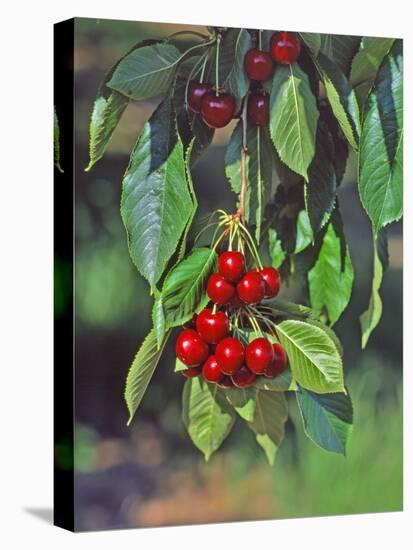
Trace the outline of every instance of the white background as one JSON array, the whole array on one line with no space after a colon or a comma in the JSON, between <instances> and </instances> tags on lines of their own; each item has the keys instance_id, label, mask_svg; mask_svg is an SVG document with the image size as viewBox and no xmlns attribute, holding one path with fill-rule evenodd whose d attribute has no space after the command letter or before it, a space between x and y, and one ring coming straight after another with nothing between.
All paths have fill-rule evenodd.
<instances>
[{"instance_id":1,"label":"white background","mask_svg":"<svg viewBox=\"0 0 413 550\"><path fill-rule=\"evenodd\" d=\"M411 152L412 55L413 43L409 2L398 0L289 1L285 2L205 0L148 0L103 2L98 0L59 2L55 0L22 2L14 0L2 4L0 71L0 136L2 140L0 170L0 501L0 547L7 549L37 547L44 549L89 548L159 548L223 549L229 547L238 550L264 545L268 547L334 549L349 548L406 548L408 533L412 541L412 440L411 436L412 380L408 337L405 352L405 513L292 520L93 533L74 535L54 527L26 511L31 508L49 510L52 503L52 23L75 16L218 25L287 29L336 33L403 37L405 41L405 117L408 130L405 150ZM412 233L411 205L412 191L412 154L405 156L405 335L413 334L410 318L412 267L409 243Z\"/></svg>"}]
</instances>

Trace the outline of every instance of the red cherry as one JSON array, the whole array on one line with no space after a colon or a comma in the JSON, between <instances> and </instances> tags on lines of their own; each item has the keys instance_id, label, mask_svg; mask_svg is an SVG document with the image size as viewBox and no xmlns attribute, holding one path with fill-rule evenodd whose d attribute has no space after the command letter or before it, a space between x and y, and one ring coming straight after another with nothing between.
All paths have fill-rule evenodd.
<instances>
[{"instance_id":1,"label":"red cherry","mask_svg":"<svg viewBox=\"0 0 413 550\"><path fill-rule=\"evenodd\" d=\"M247 109L248 119L251 124L257 126L264 126L268 125L269 119L269 99L268 94L258 91L251 93L248 98L248 102Z\"/></svg>"},{"instance_id":2,"label":"red cherry","mask_svg":"<svg viewBox=\"0 0 413 550\"><path fill-rule=\"evenodd\" d=\"M210 309L206 308L201 311L196 320L196 330L204 341L210 344L216 344L226 336L227 336L229 329L229 321L227 315L220 310L215 313Z\"/></svg>"},{"instance_id":3,"label":"red cherry","mask_svg":"<svg viewBox=\"0 0 413 550\"><path fill-rule=\"evenodd\" d=\"M241 278L245 271L245 259L244 255L240 252L234 251L227 251L220 254L218 261L218 270L219 274L223 276L227 281L232 282L238 282Z\"/></svg>"},{"instance_id":4,"label":"red cherry","mask_svg":"<svg viewBox=\"0 0 413 550\"><path fill-rule=\"evenodd\" d=\"M212 382L218 382L222 379L224 375L220 369L217 361L215 355L211 355L204 364L202 368L202 374L205 380Z\"/></svg>"},{"instance_id":5,"label":"red cherry","mask_svg":"<svg viewBox=\"0 0 413 550\"><path fill-rule=\"evenodd\" d=\"M244 348L240 340L236 338L228 337L220 341L216 347L215 354L220 370L225 374L230 375L234 374L242 365L244 361Z\"/></svg>"},{"instance_id":6,"label":"red cherry","mask_svg":"<svg viewBox=\"0 0 413 550\"><path fill-rule=\"evenodd\" d=\"M201 116L203 120L209 127L216 128L220 128L226 126L233 118L236 106L234 97L225 92L221 92L217 96L215 91L210 91L203 96L201 102Z\"/></svg>"},{"instance_id":7,"label":"red cherry","mask_svg":"<svg viewBox=\"0 0 413 550\"><path fill-rule=\"evenodd\" d=\"M266 369L271 365L274 359L274 351L271 343L266 339L261 337L255 339L249 343L245 351L245 359L247 367L255 374L263 374Z\"/></svg>"},{"instance_id":8,"label":"red cherry","mask_svg":"<svg viewBox=\"0 0 413 550\"><path fill-rule=\"evenodd\" d=\"M237 293L235 293L233 297L228 304L232 309L238 309L242 307L243 303L239 297Z\"/></svg>"},{"instance_id":9,"label":"red cherry","mask_svg":"<svg viewBox=\"0 0 413 550\"><path fill-rule=\"evenodd\" d=\"M204 342L196 331L192 329L185 329L179 335L176 342L176 354L182 363L188 366L197 366L204 362L207 358L209 353L209 349L206 343Z\"/></svg>"},{"instance_id":10,"label":"red cherry","mask_svg":"<svg viewBox=\"0 0 413 550\"><path fill-rule=\"evenodd\" d=\"M191 111L196 113L200 113L201 109L201 101L203 97L207 92L211 91L212 87L210 84L204 83L199 83L195 81L190 81L188 88L188 92L187 96L188 106Z\"/></svg>"},{"instance_id":11,"label":"red cherry","mask_svg":"<svg viewBox=\"0 0 413 550\"><path fill-rule=\"evenodd\" d=\"M244 365L235 373L235 374L231 376L232 381L235 386L239 388L244 388L249 386L256 380L256 375L252 372Z\"/></svg>"},{"instance_id":12,"label":"red cherry","mask_svg":"<svg viewBox=\"0 0 413 550\"><path fill-rule=\"evenodd\" d=\"M274 359L272 363L267 367L263 373L265 377L270 378L274 378L284 371L287 365L288 359L285 351L279 343L272 344L274 355Z\"/></svg>"},{"instance_id":13,"label":"red cherry","mask_svg":"<svg viewBox=\"0 0 413 550\"><path fill-rule=\"evenodd\" d=\"M255 271L251 271L245 274L237 286L237 290L238 294L242 301L246 303L251 304L259 302L264 298L265 292L265 282L259 272Z\"/></svg>"},{"instance_id":14,"label":"red cherry","mask_svg":"<svg viewBox=\"0 0 413 550\"><path fill-rule=\"evenodd\" d=\"M269 52L258 50L260 49L251 49L246 53L244 60L244 65L246 72L248 76L251 80L262 81L267 80L271 75L273 71L274 66L273 61Z\"/></svg>"},{"instance_id":15,"label":"red cherry","mask_svg":"<svg viewBox=\"0 0 413 550\"><path fill-rule=\"evenodd\" d=\"M292 32L278 32L273 35L271 39L270 46L271 54L275 61L281 64L290 64L296 61L301 51L301 44L296 34Z\"/></svg>"},{"instance_id":16,"label":"red cherry","mask_svg":"<svg viewBox=\"0 0 413 550\"><path fill-rule=\"evenodd\" d=\"M217 383L218 385L219 386L225 389L231 387L233 387L233 382L231 378L231 376L224 375L222 379Z\"/></svg>"},{"instance_id":17,"label":"red cherry","mask_svg":"<svg viewBox=\"0 0 413 550\"><path fill-rule=\"evenodd\" d=\"M265 267L259 271L265 282L265 298L271 298L277 295L280 289L281 281L280 274L278 270L272 267Z\"/></svg>"},{"instance_id":18,"label":"red cherry","mask_svg":"<svg viewBox=\"0 0 413 550\"><path fill-rule=\"evenodd\" d=\"M218 274L212 274L209 278L207 284L207 293L210 299L216 304L223 305L229 302L235 293L235 287L224 279L225 278Z\"/></svg>"},{"instance_id":19,"label":"red cherry","mask_svg":"<svg viewBox=\"0 0 413 550\"><path fill-rule=\"evenodd\" d=\"M201 367L191 367L187 369L181 371L182 375L188 378L193 378L199 376L201 373Z\"/></svg>"}]
</instances>

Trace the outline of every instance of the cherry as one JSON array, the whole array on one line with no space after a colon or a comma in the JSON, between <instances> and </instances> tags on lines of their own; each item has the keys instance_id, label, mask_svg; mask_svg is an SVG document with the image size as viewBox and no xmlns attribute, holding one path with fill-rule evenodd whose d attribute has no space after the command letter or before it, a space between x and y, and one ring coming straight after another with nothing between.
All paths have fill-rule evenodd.
<instances>
[{"instance_id":1,"label":"cherry","mask_svg":"<svg viewBox=\"0 0 413 550\"><path fill-rule=\"evenodd\" d=\"M260 273L256 271L250 271L245 275L237 285L237 291L239 296L243 302L250 304L256 303L260 301L264 298L265 292L265 282Z\"/></svg>"},{"instance_id":2,"label":"cherry","mask_svg":"<svg viewBox=\"0 0 413 550\"><path fill-rule=\"evenodd\" d=\"M245 259L244 255L240 252L234 251L226 251L221 253L218 260L218 270L219 274L223 276L227 281L232 282L238 282L244 274L245 270Z\"/></svg>"},{"instance_id":3,"label":"cherry","mask_svg":"<svg viewBox=\"0 0 413 550\"><path fill-rule=\"evenodd\" d=\"M244 60L244 65L246 72L248 76L251 80L262 81L267 80L271 75L273 71L274 65L270 53L257 49L251 49L246 53Z\"/></svg>"},{"instance_id":4,"label":"cherry","mask_svg":"<svg viewBox=\"0 0 413 550\"><path fill-rule=\"evenodd\" d=\"M242 365L244 361L244 348L240 340L236 338L228 337L220 341L216 347L215 354L219 367L224 374L231 375L235 373Z\"/></svg>"},{"instance_id":5,"label":"cherry","mask_svg":"<svg viewBox=\"0 0 413 550\"><path fill-rule=\"evenodd\" d=\"M209 278L207 284L207 293L210 299L216 304L223 305L229 302L235 293L235 287L227 281L221 275L217 274L212 274Z\"/></svg>"},{"instance_id":6,"label":"cherry","mask_svg":"<svg viewBox=\"0 0 413 550\"><path fill-rule=\"evenodd\" d=\"M232 309L238 309L242 307L243 303L239 297L237 293L235 293L233 297L228 304Z\"/></svg>"},{"instance_id":7,"label":"cherry","mask_svg":"<svg viewBox=\"0 0 413 550\"><path fill-rule=\"evenodd\" d=\"M301 44L296 34L292 32L278 32L273 35L271 39L270 46L271 54L275 61L281 64L290 64L296 61L301 51Z\"/></svg>"},{"instance_id":8,"label":"cherry","mask_svg":"<svg viewBox=\"0 0 413 550\"><path fill-rule=\"evenodd\" d=\"M249 386L256 380L256 375L252 372L244 365L235 373L231 377L232 381L235 386L239 388L244 388Z\"/></svg>"},{"instance_id":9,"label":"cherry","mask_svg":"<svg viewBox=\"0 0 413 550\"><path fill-rule=\"evenodd\" d=\"M287 360L288 362L287 356L285 351L280 344L274 342L273 347L274 358L272 363L267 367L263 373L265 377L270 378L274 378L284 371L287 365Z\"/></svg>"},{"instance_id":10,"label":"cherry","mask_svg":"<svg viewBox=\"0 0 413 550\"><path fill-rule=\"evenodd\" d=\"M280 274L278 270L272 267L265 267L258 271L264 280L265 282L265 298L271 298L277 295L280 289L281 281Z\"/></svg>"},{"instance_id":11,"label":"cherry","mask_svg":"<svg viewBox=\"0 0 413 550\"><path fill-rule=\"evenodd\" d=\"M189 83L187 96L188 106L191 111L195 113L200 113L201 109L201 101L203 97L207 92L211 91L212 87L210 84L205 83L201 83L194 81L192 81Z\"/></svg>"},{"instance_id":12,"label":"cherry","mask_svg":"<svg viewBox=\"0 0 413 550\"><path fill-rule=\"evenodd\" d=\"M185 329L179 335L176 342L176 355L184 364L191 367L199 365L207 359L209 353L209 349L206 343L204 342L196 331L192 329Z\"/></svg>"},{"instance_id":13,"label":"cherry","mask_svg":"<svg viewBox=\"0 0 413 550\"><path fill-rule=\"evenodd\" d=\"M248 102L247 109L248 119L251 124L257 126L264 126L268 125L269 119L269 99L268 94L259 91L255 91L250 94L248 98Z\"/></svg>"},{"instance_id":14,"label":"cherry","mask_svg":"<svg viewBox=\"0 0 413 550\"><path fill-rule=\"evenodd\" d=\"M231 376L224 375L222 379L217 383L218 385L219 386L225 389L231 387L233 387L233 382L231 378Z\"/></svg>"},{"instance_id":15,"label":"cherry","mask_svg":"<svg viewBox=\"0 0 413 550\"><path fill-rule=\"evenodd\" d=\"M224 376L219 366L215 355L211 355L204 364L202 368L202 374L205 380L212 382L219 382Z\"/></svg>"},{"instance_id":16,"label":"cherry","mask_svg":"<svg viewBox=\"0 0 413 550\"><path fill-rule=\"evenodd\" d=\"M201 102L201 115L202 119L209 127L216 128L220 128L226 126L233 118L236 106L234 97L225 92L220 92L218 96L214 91L210 91L203 96Z\"/></svg>"},{"instance_id":17,"label":"cherry","mask_svg":"<svg viewBox=\"0 0 413 550\"><path fill-rule=\"evenodd\" d=\"M188 378L193 378L199 376L201 373L201 368L199 367L191 367L187 369L181 371L184 376Z\"/></svg>"},{"instance_id":18,"label":"cherry","mask_svg":"<svg viewBox=\"0 0 413 550\"><path fill-rule=\"evenodd\" d=\"M227 336L229 329L229 321L227 315L221 311L214 312L210 309L206 308L197 315L196 326L197 331L204 341L210 344L216 344L226 336Z\"/></svg>"},{"instance_id":19,"label":"cherry","mask_svg":"<svg viewBox=\"0 0 413 550\"><path fill-rule=\"evenodd\" d=\"M274 362L274 352L272 344L266 339L261 337L255 339L249 343L245 351L245 359L247 367L255 374L263 374L268 367Z\"/></svg>"}]
</instances>

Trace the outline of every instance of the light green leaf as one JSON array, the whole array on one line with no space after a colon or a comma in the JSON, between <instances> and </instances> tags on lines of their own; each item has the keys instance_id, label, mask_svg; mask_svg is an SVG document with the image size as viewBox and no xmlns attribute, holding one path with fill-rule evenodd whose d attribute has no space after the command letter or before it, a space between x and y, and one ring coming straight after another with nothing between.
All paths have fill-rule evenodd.
<instances>
[{"instance_id":1,"label":"light green leaf","mask_svg":"<svg viewBox=\"0 0 413 550\"><path fill-rule=\"evenodd\" d=\"M268 232L269 250L271 261L272 267L279 268L283 262L285 258L286 254L282 247L282 243L280 239L277 238L277 234L276 229L270 228Z\"/></svg>"},{"instance_id":2,"label":"light green leaf","mask_svg":"<svg viewBox=\"0 0 413 550\"><path fill-rule=\"evenodd\" d=\"M167 326L172 327L181 325L189 320L193 317L194 312L198 312L204 308L209 300L205 290L207 280L212 273L217 270L217 255L215 250L207 248L194 248L191 253L171 270L165 279L162 291L162 298Z\"/></svg>"},{"instance_id":3,"label":"light green leaf","mask_svg":"<svg viewBox=\"0 0 413 550\"><path fill-rule=\"evenodd\" d=\"M255 409L254 420L248 424L251 429L256 435L256 439L258 443L263 449L270 465L274 464L277 450L281 443L284 436L284 426L288 416L287 401L283 392L273 392L258 390L255 399L256 405Z\"/></svg>"},{"instance_id":4,"label":"light green leaf","mask_svg":"<svg viewBox=\"0 0 413 550\"><path fill-rule=\"evenodd\" d=\"M188 188L182 143L176 131L175 117L171 100L166 98L145 125L132 153L129 165L124 177L121 206L122 219L127 231L130 256L141 273L153 287L161 276L168 262L178 245L179 241L193 210L193 202Z\"/></svg>"},{"instance_id":5,"label":"light green leaf","mask_svg":"<svg viewBox=\"0 0 413 550\"><path fill-rule=\"evenodd\" d=\"M354 274L348 247L346 247L346 254L343 266L342 258L340 237L336 233L333 225L331 222L324 236L322 245L316 263L308 273L308 277L310 300L312 308L319 313L327 313L330 323L333 324L338 320L350 301L353 283Z\"/></svg>"},{"instance_id":6,"label":"light green leaf","mask_svg":"<svg viewBox=\"0 0 413 550\"><path fill-rule=\"evenodd\" d=\"M237 29L233 28L228 30L223 37L220 47L219 68L219 86L224 88L236 98L238 109L242 99L248 91L250 82L245 72L244 65L244 59L246 54L252 47L252 39L250 33L245 29Z\"/></svg>"},{"instance_id":7,"label":"light green leaf","mask_svg":"<svg viewBox=\"0 0 413 550\"><path fill-rule=\"evenodd\" d=\"M325 450L345 455L347 443L352 430L353 416L353 410L350 398L348 394L340 393L334 393L321 395L299 388L296 395L306 434L311 439L318 445Z\"/></svg>"},{"instance_id":8,"label":"light green leaf","mask_svg":"<svg viewBox=\"0 0 413 550\"><path fill-rule=\"evenodd\" d=\"M401 218L403 207L403 74L402 44L401 40L396 40L390 52L385 58L378 73L373 90L369 96L367 101L361 139L359 166L359 190L362 203L373 224L375 236L380 229L388 224Z\"/></svg>"},{"instance_id":9,"label":"light green leaf","mask_svg":"<svg viewBox=\"0 0 413 550\"><path fill-rule=\"evenodd\" d=\"M301 210L297 218L297 227L296 238L295 255L301 252L311 244L313 240L313 234L307 210Z\"/></svg>"},{"instance_id":10,"label":"light green leaf","mask_svg":"<svg viewBox=\"0 0 413 550\"><path fill-rule=\"evenodd\" d=\"M174 371L175 372L180 372L188 369L188 366L183 363L178 359L180 358L176 358L175 366Z\"/></svg>"},{"instance_id":11,"label":"light green leaf","mask_svg":"<svg viewBox=\"0 0 413 550\"><path fill-rule=\"evenodd\" d=\"M153 307L152 314L152 318L154 329L156 333L157 343L159 349L162 345L165 333L165 319L162 301L161 296L155 300Z\"/></svg>"},{"instance_id":12,"label":"light green leaf","mask_svg":"<svg viewBox=\"0 0 413 550\"><path fill-rule=\"evenodd\" d=\"M206 461L209 461L210 457L220 446L231 430L235 419L235 412L228 402L223 391L215 384L208 384L199 377L186 380L183 392L183 421L194 444L204 455Z\"/></svg>"},{"instance_id":13,"label":"light green leaf","mask_svg":"<svg viewBox=\"0 0 413 550\"><path fill-rule=\"evenodd\" d=\"M287 354L293 377L302 387L321 394L344 391L343 370L342 360L332 339L320 327L297 320L287 320L277 324L277 335Z\"/></svg>"},{"instance_id":14,"label":"light green leaf","mask_svg":"<svg viewBox=\"0 0 413 550\"><path fill-rule=\"evenodd\" d=\"M291 169L301 175L308 181L308 168L314 156L316 131L319 114L314 96L309 83L308 77L301 69L297 63L286 66L278 66L275 74L270 99L270 131L272 140L281 160Z\"/></svg>"},{"instance_id":15,"label":"light green leaf","mask_svg":"<svg viewBox=\"0 0 413 550\"><path fill-rule=\"evenodd\" d=\"M133 361L127 376L125 391L125 398L129 413L128 425L130 424L138 408L164 349L169 333L166 333L162 344L158 349L156 334L154 329L152 329L142 344Z\"/></svg>"},{"instance_id":16,"label":"light green leaf","mask_svg":"<svg viewBox=\"0 0 413 550\"><path fill-rule=\"evenodd\" d=\"M57 169L62 173L64 172L61 166L60 161L60 132L59 123L56 111L56 109L54 106L54 164Z\"/></svg>"},{"instance_id":17,"label":"light green leaf","mask_svg":"<svg viewBox=\"0 0 413 550\"><path fill-rule=\"evenodd\" d=\"M227 388L225 391L225 395L229 402L234 408L241 418L247 421L253 421L254 417L255 407L256 402L255 400L256 394L256 390L253 388L246 388L242 389L238 388Z\"/></svg>"}]
</instances>

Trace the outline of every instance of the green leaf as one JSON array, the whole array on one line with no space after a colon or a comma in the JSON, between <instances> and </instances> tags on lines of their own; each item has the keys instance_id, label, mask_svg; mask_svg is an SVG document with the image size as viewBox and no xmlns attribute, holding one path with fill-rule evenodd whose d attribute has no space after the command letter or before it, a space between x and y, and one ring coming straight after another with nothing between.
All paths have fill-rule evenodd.
<instances>
[{"instance_id":1,"label":"green leaf","mask_svg":"<svg viewBox=\"0 0 413 550\"><path fill-rule=\"evenodd\" d=\"M145 125L132 153L129 165L124 177L121 207L122 220L127 231L130 255L137 268L153 287L158 281L177 246L193 210L193 202L188 188L182 143L176 131L175 116L170 98L166 98Z\"/></svg>"},{"instance_id":2,"label":"green leaf","mask_svg":"<svg viewBox=\"0 0 413 550\"><path fill-rule=\"evenodd\" d=\"M122 60L116 68L110 80L107 84L110 88L115 90L132 99L137 100L147 99L166 92L172 83L176 67L182 56L181 52L173 45L169 43L158 43L136 49L126 56Z\"/></svg>"},{"instance_id":3,"label":"green leaf","mask_svg":"<svg viewBox=\"0 0 413 550\"><path fill-rule=\"evenodd\" d=\"M186 258L179 263L170 271L165 279L162 291L162 298L167 326L172 327L181 325L189 320L193 317L194 312L198 312L205 307L209 299L205 292L206 282L210 275L217 270L217 255L215 250L207 248L195 248Z\"/></svg>"},{"instance_id":4,"label":"green leaf","mask_svg":"<svg viewBox=\"0 0 413 550\"><path fill-rule=\"evenodd\" d=\"M255 400L256 394L256 390L253 388L246 388L242 389L238 388L227 388L225 391L225 395L229 402L234 408L241 418L247 421L253 421L254 417L256 401Z\"/></svg>"},{"instance_id":5,"label":"green leaf","mask_svg":"<svg viewBox=\"0 0 413 550\"><path fill-rule=\"evenodd\" d=\"M403 175L402 171L403 157L403 78L402 42L397 40L383 62L377 76L373 90L369 96L367 101L361 139L359 166L359 190L362 203L373 224L375 236L382 227L401 218L403 206Z\"/></svg>"},{"instance_id":6,"label":"green leaf","mask_svg":"<svg viewBox=\"0 0 413 550\"><path fill-rule=\"evenodd\" d=\"M332 339L320 327L297 320L287 320L277 324L277 335L287 354L294 379L304 388L321 394L344 391L343 370L342 360Z\"/></svg>"},{"instance_id":7,"label":"green leaf","mask_svg":"<svg viewBox=\"0 0 413 550\"><path fill-rule=\"evenodd\" d=\"M327 313L330 323L333 324L338 320L350 301L353 283L354 274L348 247L346 247L346 252L344 266L342 264L341 244L339 235L336 234L333 224L331 222L324 236L322 245L316 263L308 273L309 290L311 306L315 310L320 313Z\"/></svg>"},{"instance_id":8,"label":"green leaf","mask_svg":"<svg viewBox=\"0 0 413 550\"><path fill-rule=\"evenodd\" d=\"M256 435L256 439L258 443L263 449L270 465L274 464L277 450L281 443L284 436L284 426L288 415L287 402L283 392L276 392L262 391L258 390L255 399L256 405L255 409L254 420L248 424L251 429Z\"/></svg>"},{"instance_id":9,"label":"green leaf","mask_svg":"<svg viewBox=\"0 0 413 550\"><path fill-rule=\"evenodd\" d=\"M279 391L283 392L288 391L295 391L296 387L296 384L292 377L291 370L287 368L275 378L271 379L266 378L261 376L255 380L253 387L257 389L272 391Z\"/></svg>"},{"instance_id":10,"label":"green leaf","mask_svg":"<svg viewBox=\"0 0 413 550\"><path fill-rule=\"evenodd\" d=\"M310 222L309 216L307 210L301 210L297 218L297 227L296 236L295 255L301 252L311 244L313 240L313 233Z\"/></svg>"},{"instance_id":11,"label":"green leaf","mask_svg":"<svg viewBox=\"0 0 413 550\"><path fill-rule=\"evenodd\" d=\"M204 455L206 461L209 461L210 457L220 446L229 433L235 420L235 412L226 399L223 391L215 384L208 384L199 377L186 380L183 392L183 422L186 427L190 437L194 444Z\"/></svg>"},{"instance_id":12,"label":"green leaf","mask_svg":"<svg viewBox=\"0 0 413 550\"><path fill-rule=\"evenodd\" d=\"M248 126L247 131L247 141L248 153L246 162L247 192L245 202L245 216L248 223L256 226L256 241L260 241L262 224L265 207L271 197L272 183L272 148L268 130L264 128ZM241 164L240 157L242 145L242 125L240 121L235 128L227 148L225 156L225 172L235 193L239 194L241 189Z\"/></svg>"},{"instance_id":13,"label":"green leaf","mask_svg":"<svg viewBox=\"0 0 413 550\"><path fill-rule=\"evenodd\" d=\"M142 344L133 361L127 376L125 391L125 398L129 413L128 426L130 424L138 408L153 374L164 349L169 333L165 334L165 336L161 346L158 348L155 329L152 329Z\"/></svg>"},{"instance_id":14,"label":"green leaf","mask_svg":"<svg viewBox=\"0 0 413 550\"><path fill-rule=\"evenodd\" d=\"M387 261L387 239L384 230L381 230L378 235L377 240L373 238L374 252L372 285L368 308L361 314L360 319L362 335L362 350L366 347L371 334L377 326L381 317L383 307L379 291L382 283L383 274Z\"/></svg>"},{"instance_id":15,"label":"green leaf","mask_svg":"<svg viewBox=\"0 0 413 550\"><path fill-rule=\"evenodd\" d=\"M353 416L353 410L350 398L348 394L340 393L334 393L321 395L299 388L296 395L306 434L311 439L318 445L325 450L345 455L347 443L352 430Z\"/></svg>"},{"instance_id":16,"label":"green leaf","mask_svg":"<svg viewBox=\"0 0 413 550\"><path fill-rule=\"evenodd\" d=\"M174 371L175 372L180 372L188 369L188 366L183 363L178 359L180 358L176 358L175 366Z\"/></svg>"},{"instance_id":17,"label":"green leaf","mask_svg":"<svg viewBox=\"0 0 413 550\"><path fill-rule=\"evenodd\" d=\"M277 233L275 229L271 228L268 231L269 251L271 259L271 265L276 268L280 267L284 260L286 256L286 254L282 247L282 243L280 239L277 238Z\"/></svg>"},{"instance_id":18,"label":"green leaf","mask_svg":"<svg viewBox=\"0 0 413 550\"><path fill-rule=\"evenodd\" d=\"M308 77L296 63L286 66L278 66L275 74L270 99L270 130L272 140L281 160L291 169L301 175L308 181L308 168L314 156L315 150L315 142L317 123L319 116L315 98L311 90Z\"/></svg>"},{"instance_id":19,"label":"green leaf","mask_svg":"<svg viewBox=\"0 0 413 550\"><path fill-rule=\"evenodd\" d=\"M165 332L165 319L162 301L160 297L155 300L153 307L152 314L152 319L154 327L156 334L158 349L161 347L164 338Z\"/></svg>"},{"instance_id":20,"label":"green leaf","mask_svg":"<svg viewBox=\"0 0 413 550\"><path fill-rule=\"evenodd\" d=\"M356 150L358 149L359 138L360 134L360 120L359 109L356 96L346 76L334 62L320 52L317 58L314 60L324 83L328 100L335 116L343 132L351 146Z\"/></svg>"},{"instance_id":21,"label":"green leaf","mask_svg":"<svg viewBox=\"0 0 413 550\"><path fill-rule=\"evenodd\" d=\"M54 164L57 169L62 173L64 172L61 166L60 161L60 132L59 123L56 111L56 109L54 106Z\"/></svg>"},{"instance_id":22,"label":"green leaf","mask_svg":"<svg viewBox=\"0 0 413 550\"><path fill-rule=\"evenodd\" d=\"M391 38L363 37L361 40L360 47L352 62L350 76L350 82L356 94L361 109L373 84L378 70L385 56L387 55L393 44L395 39Z\"/></svg>"},{"instance_id":23,"label":"green leaf","mask_svg":"<svg viewBox=\"0 0 413 550\"><path fill-rule=\"evenodd\" d=\"M301 32L299 34L301 38L305 44L309 49L314 56L317 56L321 47L322 40L321 39L321 35L317 33L311 33Z\"/></svg>"},{"instance_id":24,"label":"green leaf","mask_svg":"<svg viewBox=\"0 0 413 550\"><path fill-rule=\"evenodd\" d=\"M250 33L245 29L233 29L228 30L225 34L220 45L219 68L219 86L225 89L235 97L238 109L242 99L246 94L249 88L250 83L244 68L244 59L246 54L252 47L252 39Z\"/></svg>"},{"instance_id":25,"label":"green leaf","mask_svg":"<svg viewBox=\"0 0 413 550\"><path fill-rule=\"evenodd\" d=\"M334 62L345 75L348 75L350 70L352 60L358 49L360 42L360 36L343 35L321 34L321 50L323 54L330 58L330 60Z\"/></svg>"}]
</instances>

